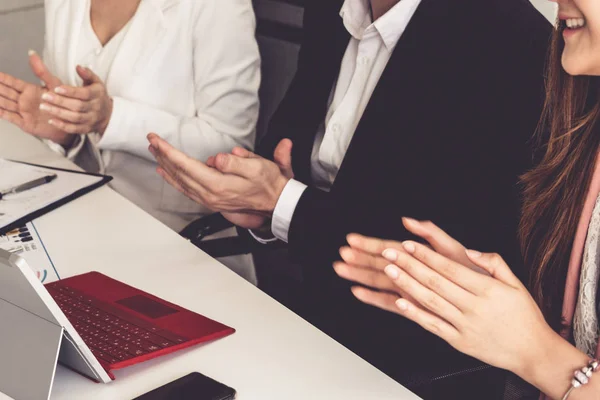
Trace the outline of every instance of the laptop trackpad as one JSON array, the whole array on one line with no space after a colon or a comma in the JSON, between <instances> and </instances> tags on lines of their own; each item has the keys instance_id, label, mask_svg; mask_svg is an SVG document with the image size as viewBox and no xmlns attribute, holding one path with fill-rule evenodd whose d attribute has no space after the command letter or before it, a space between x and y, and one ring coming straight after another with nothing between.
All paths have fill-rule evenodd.
<instances>
[{"instance_id":1,"label":"laptop trackpad","mask_svg":"<svg viewBox=\"0 0 600 400\"><path fill-rule=\"evenodd\" d=\"M168 316L179 312L179 310L174 309L151 299L143 295L138 295L123 299L116 302L117 303L149 318L156 319Z\"/></svg>"}]
</instances>

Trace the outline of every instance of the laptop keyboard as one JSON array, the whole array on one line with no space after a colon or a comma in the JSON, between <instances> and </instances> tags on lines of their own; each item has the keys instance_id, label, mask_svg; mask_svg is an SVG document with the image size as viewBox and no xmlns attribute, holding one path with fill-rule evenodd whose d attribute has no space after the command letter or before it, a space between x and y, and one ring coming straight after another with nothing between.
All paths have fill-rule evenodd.
<instances>
[{"instance_id":1,"label":"laptop keyboard","mask_svg":"<svg viewBox=\"0 0 600 400\"><path fill-rule=\"evenodd\" d=\"M148 322L137 318L107 303L103 302L76 290L58 283L52 283L45 286L51 295L57 303L83 340L97 358L111 365L139 357L186 342L188 339L174 334Z\"/></svg>"}]
</instances>

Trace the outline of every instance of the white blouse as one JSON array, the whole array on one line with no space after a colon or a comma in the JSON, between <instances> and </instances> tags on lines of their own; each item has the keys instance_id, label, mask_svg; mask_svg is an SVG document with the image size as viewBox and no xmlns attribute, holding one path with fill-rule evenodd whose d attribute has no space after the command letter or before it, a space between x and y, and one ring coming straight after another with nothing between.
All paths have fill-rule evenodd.
<instances>
[{"instance_id":1,"label":"white blouse","mask_svg":"<svg viewBox=\"0 0 600 400\"><path fill-rule=\"evenodd\" d=\"M86 16L82 22L81 34L77 48L77 63L92 70L103 82L107 81L111 68L123 41L131 24L131 20L114 36L103 46L93 28L91 20L91 0L85 0L87 9ZM102 137L97 133L92 132L87 136L99 162L98 168L100 173L104 173L110 161L110 152L101 150L98 145ZM80 137L69 152L70 158L74 158L82 148L83 138ZM83 85L81 78L77 76L77 81L78 85Z\"/></svg>"},{"instance_id":2,"label":"white blouse","mask_svg":"<svg viewBox=\"0 0 600 400\"><path fill-rule=\"evenodd\" d=\"M185 197L165 182L156 172L157 163L148 151L147 133L154 132L190 156L202 161L220 152L229 152L235 146L253 148L259 107L258 92L260 81L260 57L255 37L256 24L251 0L142 0L136 13L126 26L103 47L92 29L90 18L91 0L45 0L46 28L44 59L49 69L65 84L79 87L82 83L76 72L77 64L86 65L102 79L113 102L113 112L107 128L102 136L92 133L82 136L66 155L84 169L113 176L112 188L173 229L179 231L190 222L211 211Z\"/></svg>"}]
</instances>

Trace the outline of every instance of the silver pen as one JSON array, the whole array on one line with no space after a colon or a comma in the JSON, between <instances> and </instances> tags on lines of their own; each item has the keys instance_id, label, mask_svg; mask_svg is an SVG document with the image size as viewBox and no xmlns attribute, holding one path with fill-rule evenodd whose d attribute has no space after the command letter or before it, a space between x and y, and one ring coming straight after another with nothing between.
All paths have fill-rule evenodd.
<instances>
[{"instance_id":1,"label":"silver pen","mask_svg":"<svg viewBox=\"0 0 600 400\"><path fill-rule=\"evenodd\" d=\"M5 196L10 194L14 194L18 193L38 187L51 182L58 177L56 174L46 176L21 184L0 193L0 200Z\"/></svg>"}]
</instances>

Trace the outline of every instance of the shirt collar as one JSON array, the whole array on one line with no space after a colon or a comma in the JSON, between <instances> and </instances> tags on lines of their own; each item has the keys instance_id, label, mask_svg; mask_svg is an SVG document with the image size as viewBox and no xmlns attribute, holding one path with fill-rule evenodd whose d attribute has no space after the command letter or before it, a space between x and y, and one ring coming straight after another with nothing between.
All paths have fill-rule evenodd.
<instances>
[{"instance_id":1,"label":"shirt collar","mask_svg":"<svg viewBox=\"0 0 600 400\"><path fill-rule=\"evenodd\" d=\"M345 0L341 10L340 15L348 32L357 40L361 40L369 26L373 25L381 37L388 51L392 51L395 47L415 12L421 0L401 0L386 13L373 23L370 16L368 0Z\"/></svg>"}]
</instances>

